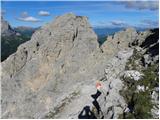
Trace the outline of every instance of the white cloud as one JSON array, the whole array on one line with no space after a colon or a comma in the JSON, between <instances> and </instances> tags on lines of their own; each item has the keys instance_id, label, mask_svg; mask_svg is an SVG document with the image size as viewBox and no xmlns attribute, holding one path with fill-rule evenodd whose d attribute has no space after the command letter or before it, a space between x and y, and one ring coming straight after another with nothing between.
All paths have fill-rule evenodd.
<instances>
[{"instance_id":1,"label":"white cloud","mask_svg":"<svg viewBox=\"0 0 160 120\"><path fill-rule=\"evenodd\" d=\"M20 17L17 18L17 20L27 22L40 22L41 20L32 16L29 16L27 12L22 12L20 16Z\"/></svg>"},{"instance_id":2,"label":"white cloud","mask_svg":"<svg viewBox=\"0 0 160 120\"><path fill-rule=\"evenodd\" d=\"M38 15L39 14L41 16L49 16L51 14L47 11L39 11Z\"/></svg>"},{"instance_id":3,"label":"white cloud","mask_svg":"<svg viewBox=\"0 0 160 120\"><path fill-rule=\"evenodd\" d=\"M123 26L127 25L125 21L119 20L115 20L111 21L111 24L115 26Z\"/></svg>"},{"instance_id":4,"label":"white cloud","mask_svg":"<svg viewBox=\"0 0 160 120\"><path fill-rule=\"evenodd\" d=\"M154 1L126 1L121 3L124 4L126 8L128 8L142 10L146 9L151 10L158 10L159 8L159 4L158 0Z\"/></svg>"},{"instance_id":5,"label":"white cloud","mask_svg":"<svg viewBox=\"0 0 160 120\"><path fill-rule=\"evenodd\" d=\"M28 22L40 22L41 20L31 16L26 16L28 17L21 17L17 18L18 20Z\"/></svg>"}]
</instances>

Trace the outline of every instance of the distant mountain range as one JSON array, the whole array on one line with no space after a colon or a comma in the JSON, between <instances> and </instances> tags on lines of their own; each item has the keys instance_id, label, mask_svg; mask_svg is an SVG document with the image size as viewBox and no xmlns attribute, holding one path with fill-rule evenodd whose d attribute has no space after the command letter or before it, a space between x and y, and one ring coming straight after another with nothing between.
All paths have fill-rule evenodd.
<instances>
[{"instance_id":1,"label":"distant mountain range","mask_svg":"<svg viewBox=\"0 0 160 120\"><path fill-rule=\"evenodd\" d=\"M103 37L114 34L116 32L120 31L124 29L127 29L125 28L120 27L122 28L119 27L115 28L104 27L95 27L93 28L95 32L99 37ZM136 28L137 31L143 31L147 29L144 28Z\"/></svg>"},{"instance_id":2,"label":"distant mountain range","mask_svg":"<svg viewBox=\"0 0 160 120\"><path fill-rule=\"evenodd\" d=\"M35 28L26 26L20 26L13 29L21 34L32 35L35 31L36 30L39 28Z\"/></svg>"}]
</instances>

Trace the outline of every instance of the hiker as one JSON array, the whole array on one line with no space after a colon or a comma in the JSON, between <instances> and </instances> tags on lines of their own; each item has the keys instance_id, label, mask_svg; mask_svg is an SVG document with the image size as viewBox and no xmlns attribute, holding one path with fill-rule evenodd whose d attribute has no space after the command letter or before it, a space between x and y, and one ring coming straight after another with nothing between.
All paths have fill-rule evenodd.
<instances>
[{"instance_id":1,"label":"hiker","mask_svg":"<svg viewBox=\"0 0 160 120\"><path fill-rule=\"evenodd\" d=\"M102 83L101 85L100 81L97 81L96 83L96 87L97 91L96 94L91 95L91 96L94 100L92 103L96 109L97 112L95 112L96 117L99 118L103 118L103 111L102 113L101 108L99 102L98 103L97 99L103 92L102 87Z\"/></svg>"}]
</instances>

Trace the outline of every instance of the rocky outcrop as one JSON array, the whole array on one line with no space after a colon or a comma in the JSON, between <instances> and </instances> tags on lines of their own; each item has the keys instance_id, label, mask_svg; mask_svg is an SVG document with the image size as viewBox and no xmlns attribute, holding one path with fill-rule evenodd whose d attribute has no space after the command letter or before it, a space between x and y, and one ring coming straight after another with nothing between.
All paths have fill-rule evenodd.
<instances>
[{"instance_id":1,"label":"rocky outcrop","mask_svg":"<svg viewBox=\"0 0 160 120\"><path fill-rule=\"evenodd\" d=\"M134 28L130 28L126 29L123 31L118 32L115 34L111 36L108 36L105 43L101 46L102 51L106 53L106 54L110 54L114 55L118 53L118 51L125 49L127 49L129 45L130 42L132 42L137 38L138 34Z\"/></svg>"},{"instance_id":2,"label":"rocky outcrop","mask_svg":"<svg viewBox=\"0 0 160 120\"><path fill-rule=\"evenodd\" d=\"M87 20L87 17L79 16L70 13L57 17L54 21L43 26L34 33L31 40L19 46L16 52L7 58L2 64L3 71L1 75L2 79L1 81L2 85L2 118L119 118L119 115L124 113L128 109L127 104L123 96L118 92L126 86L121 79L124 74L127 61L132 55L134 53L133 48L129 45L137 39L139 35L132 27L117 33L113 36L109 36L104 44L100 48L97 39L97 35L95 34ZM96 99L92 96L97 96L95 85L97 80L101 81L103 88L103 92ZM84 113L88 113L87 117Z\"/></svg>"}]
</instances>

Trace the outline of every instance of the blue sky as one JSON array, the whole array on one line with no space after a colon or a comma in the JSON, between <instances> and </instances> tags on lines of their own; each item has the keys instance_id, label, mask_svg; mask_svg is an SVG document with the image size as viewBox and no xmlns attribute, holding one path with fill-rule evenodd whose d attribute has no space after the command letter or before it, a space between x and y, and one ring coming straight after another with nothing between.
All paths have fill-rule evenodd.
<instances>
[{"instance_id":1,"label":"blue sky","mask_svg":"<svg viewBox=\"0 0 160 120\"><path fill-rule=\"evenodd\" d=\"M75 13L77 15L84 16L88 16L90 22L93 27L126 27L130 26L146 28L155 27L159 26L158 25L158 17L159 19L158 12L158 2L156 1L145 1L141 2L129 1L121 1L117 2L113 1L95 1L90 2L92 1L85 2L87 1L72 1L68 2L62 1L57 2L55 1L2 1L1 4L1 12L6 20L13 26L15 27L20 26L26 26L37 27L42 25L53 20L57 16L62 15L69 12Z\"/></svg>"}]
</instances>

